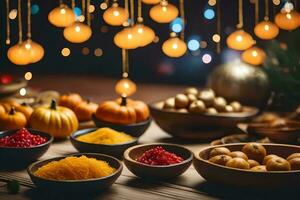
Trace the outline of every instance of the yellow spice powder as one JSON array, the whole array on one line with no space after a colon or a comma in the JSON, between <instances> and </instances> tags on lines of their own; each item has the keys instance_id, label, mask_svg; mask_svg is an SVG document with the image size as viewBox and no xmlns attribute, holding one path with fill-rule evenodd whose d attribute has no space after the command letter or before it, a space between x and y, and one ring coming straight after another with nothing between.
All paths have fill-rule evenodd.
<instances>
[{"instance_id":1,"label":"yellow spice powder","mask_svg":"<svg viewBox=\"0 0 300 200\"><path fill-rule=\"evenodd\" d=\"M122 132L119 132L109 128L100 128L93 132L77 137L76 139L82 142L97 144L119 144L128 142L133 140L133 137Z\"/></svg>"},{"instance_id":2,"label":"yellow spice powder","mask_svg":"<svg viewBox=\"0 0 300 200\"><path fill-rule=\"evenodd\" d=\"M107 162L84 156L77 157L71 156L58 161L53 161L39 168L35 173L35 175L46 179L57 180L78 180L98 178L104 177L113 173L117 170L110 166Z\"/></svg>"}]
</instances>

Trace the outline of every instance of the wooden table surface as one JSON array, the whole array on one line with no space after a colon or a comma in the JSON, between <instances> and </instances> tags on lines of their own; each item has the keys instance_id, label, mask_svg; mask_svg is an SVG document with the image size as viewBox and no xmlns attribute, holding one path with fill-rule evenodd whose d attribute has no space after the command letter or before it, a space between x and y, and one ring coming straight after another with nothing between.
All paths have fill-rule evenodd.
<instances>
[{"instance_id":1,"label":"wooden table surface","mask_svg":"<svg viewBox=\"0 0 300 200\"><path fill-rule=\"evenodd\" d=\"M8 194L5 188L0 186L0 200L9 199L19 200L28 199L35 199L39 200L46 199L103 199L107 200L114 199L135 199L152 200L157 199L161 200L168 199L184 199L188 200L213 199L278 199L286 198L291 199L299 194L296 192L283 191L277 192L261 192L244 189L225 187L206 182L195 170L192 165L183 175L175 179L164 182L146 181L135 176L125 167L120 177L112 187L99 195L87 194L80 196L73 197L67 196L58 196L50 192L48 193L42 192L35 188L28 188L22 186L19 194L15 195ZM98 77L87 77L81 76L77 77L69 76L47 76L45 77L35 77L29 85L37 89L54 89L60 92L77 92L85 97L97 102L103 100L111 99L115 97L113 90L116 80ZM147 102L151 102L163 99L173 95L181 91L186 86L175 86L155 84L138 84L139 88L135 98L143 100ZM147 131L140 139L139 143L166 142L180 144L195 152L208 145L207 143L201 143L196 141L188 142L175 140L162 130L153 122ZM52 145L48 151L41 159L45 159L70 153L75 153L76 151L68 140L57 142ZM25 170L21 171L1 171L0 174L17 176L30 180Z\"/></svg>"}]
</instances>

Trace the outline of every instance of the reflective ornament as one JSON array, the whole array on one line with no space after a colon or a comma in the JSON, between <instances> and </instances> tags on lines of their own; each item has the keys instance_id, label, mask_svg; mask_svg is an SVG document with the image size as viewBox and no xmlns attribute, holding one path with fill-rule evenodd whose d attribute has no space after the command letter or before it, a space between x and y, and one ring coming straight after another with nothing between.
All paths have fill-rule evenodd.
<instances>
[{"instance_id":1,"label":"reflective ornament","mask_svg":"<svg viewBox=\"0 0 300 200\"><path fill-rule=\"evenodd\" d=\"M117 3L114 3L113 5L104 12L103 17L104 21L108 24L114 26L118 26L122 25L125 21L127 21L129 16L128 11L121 7L119 7Z\"/></svg>"},{"instance_id":2,"label":"reflective ornament","mask_svg":"<svg viewBox=\"0 0 300 200\"><path fill-rule=\"evenodd\" d=\"M167 56L172 57L179 57L183 56L186 52L187 50L187 46L185 42L179 38L177 37L171 37L163 43L162 50Z\"/></svg>"},{"instance_id":3,"label":"reflective ornament","mask_svg":"<svg viewBox=\"0 0 300 200\"><path fill-rule=\"evenodd\" d=\"M161 2L161 0L142 0L143 3L148 4L157 4Z\"/></svg>"},{"instance_id":4,"label":"reflective ornament","mask_svg":"<svg viewBox=\"0 0 300 200\"><path fill-rule=\"evenodd\" d=\"M91 37L92 33L92 32L91 28L87 25L83 23L78 22L74 22L71 26L66 27L63 32L63 34L66 40L73 43L81 43L86 41Z\"/></svg>"},{"instance_id":5,"label":"reflective ornament","mask_svg":"<svg viewBox=\"0 0 300 200\"><path fill-rule=\"evenodd\" d=\"M32 63L35 63L39 61L43 58L44 54L44 51L43 47L39 44L35 42L30 39L26 40L26 41L22 43L27 51L28 51L29 55L29 59L30 61L28 62Z\"/></svg>"},{"instance_id":6,"label":"reflective ornament","mask_svg":"<svg viewBox=\"0 0 300 200\"><path fill-rule=\"evenodd\" d=\"M136 38L138 46L141 47L145 46L153 42L154 38L155 38L155 34L153 30L149 27L144 25L145 24L139 23L132 28L134 33L134 37Z\"/></svg>"},{"instance_id":7,"label":"reflective ornament","mask_svg":"<svg viewBox=\"0 0 300 200\"><path fill-rule=\"evenodd\" d=\"M150 17L155 21L159 23L169 23L175 19L178 15L179 12L176 6L173 5L168 3L167 1L161 1L161 3L152 7L150 10Z\"/></svg>"},{"instance_id":8,"label":"reflective ornament","mask_svg":"<svg viewBox=\"0 0 300 200\"><path fill-rule=\"evenodd\" d=\"M135 83L129 79L128 78L124 78L120 80L119 80L115 86L115 90L120 96L124 97L128 97L132 95L136 92L137 87Z\"/></svg>"},{"instance_id":9,"label":"reflective ornament","mask_svg":"<svg viewBox=\"0 0 300 200\"><path fill-rule=\"evenodd\" d=\"M226 42L229 48L236 50L245 50L251 47L255 42L250 34L246 32L243 30L236 30L228 36Z\"/></svg>"},{"instance_id":10,"label":"reflective ornament","mask_svg":"<svg viewBox=\"0 0 300 200\"><path fill-rule=\"evenodd\" d=\"M19 65L26 65L30 63L30 58L29 51L27 51L23 43L19 43L15 45L10 47L8 50L7 55L8 59L14 64Z\"/></svg>"},{"instance_id":11,"label":"reflective ornament","mask_svg":"<svg viewBox=\"0 0 300 200\"><path fill-rule=\"evenodd\" d=\"M268 40L275 38L279 33L279 28L273 23L269 21L265 20L259 23L255 26L254 31L255 35L261 39Z\"/></svg>"},{"instance_id":12,"label":"reflective ornament","mask_svg":"<svg viewBox=\"0 0 300 200\"><path fill-rule=\"evenodd\" d=\"M60 27L65 27L69 26L75 22L76 18L76 17L72 9L71 9L66 5L63 4L56 8L55 8L49 13L48 18L49 22L55 26Z\"/></svg>"},{"instance_id":13,"label":"reflective ornament","mask_svg":"<svg viewBox=\"0 0 300 200\"><path fill-rule=\"evenodd\" d=\"M282 12L278 13L275 17L275 22L278 27L285 30L293 30L297 28L298 28L300 19L300 14L296 11L292 11L290 12Z\"/></svg>"},{"instance_id":14,"label":"reflective ornament","mask_svg":"<svg viewBox=\"0 0 300 200\"><path fill-rule=\"evenodd\" d=\"M138 47L138 43L137 38L132 27L126 27L121 31L117 33L114 37L114 42L119 48L126 49L134 49Z\"/></svg>"},{"instance_id":15,"label":"reflective ornament","mask_svg":"<svg viewBox=\"0 0 300 200\"><path fill-rule=\"evenodd\" d=\"M254 65L261 65L264 61L266 57L266 56L265 52L261 49L257 47L251 47L242 53L241 57L243 61L249 64Z\"/></svg>"}]
</instances>

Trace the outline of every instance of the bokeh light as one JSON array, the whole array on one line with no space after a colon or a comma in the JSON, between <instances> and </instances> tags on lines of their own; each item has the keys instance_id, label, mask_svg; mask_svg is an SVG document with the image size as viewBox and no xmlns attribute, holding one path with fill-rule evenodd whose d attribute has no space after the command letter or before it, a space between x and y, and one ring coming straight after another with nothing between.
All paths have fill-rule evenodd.
<instances>
[{"instance_id":1,"label":"bokeh light","mask_svg":"<svg viewBox=\"0 0 300 200\"><path fill-rule=\"evenodd\" d=\"M107 33L109 29L109 27L105 25L103 25L102 27L101 25L100 31L103 33Z\"/></svg>"},{"instance_id":2,"label":"bokeh light","mask_svg":"<svg viewBox=\"0 0 300 200\"><path fill-rule=\"evenodd\" d=\"M84 22L85 18L85 16L83 15L81 15L77 17L78 21L80 22Z\"/></svg>"},{"instance_id":3,"label":"bokeh light","mask_svg":"<svg viewBox=\"0 0 300 200\"><path fill-rule=\"evenodd\" d=\"M273 2L272 0L273 4L278 5L282 2L279 0L273 0Z\"/></svg>"},{"instance_id":4,"label":"bokeh light","mask_svg":"<svg viewBox=\"0 0 300 200\"><path fill-rule=\"evenodd\" d=\"M73 10L74 14L75 12L76 17L78 17L82 15L82 11L79 7L75 7Z\"/></svg>"},{"instance_id":5,"label":"bokeh light","mask_svg":"<svg viewBox=\"0 0 300 200\"><path fill-rule=\"evenodd\" d=\"M220 35L218 34L214 34L212 38L212 39L215 43L219 43L221 38L220 39Z\"/></svg>"},{"instance_id":6,"label":"bokeh light","mask_svg":"<svg viewBox=\"0 0 300 200\"><path fill-rule=\"evenodd\" d=\"M32 79L32 73L30 72L26 72L24 76L25 80L29 80L28 81Z\"/></svg>"},{"instance_id":7,"label":"bokeh light","mask_svg":"<svg viewBox=\"0 0 300 200\"><path fill-rule=\"evenodd\" d=\"M19 93L21 96L25 96L27 93L26 88L21 88L19 92Z\"/></svg>"},{"instance_id":8,"label":"bokeh light","mask_svg":"<svg viewBox=\"0 0 300 200\"><path fill-rule=\"evenodd\" d=\"M210 6L215 6L216 5L216 1L218 0L209 0L208 3Z\"/></svg>"},{"instance_id":9,"label":"bokeh light","mask_svg":"<svg viewBox=\"0 0 300 200\"><path fill-rule=\"evenodd\" d=\"M159 41L159 37L157 36L156 35L153 41L154 43L158 43Z\"/></svg>"},{"instance_id":10,"label":"bokeh light","mask_svg":"<svg viewBox=\"0 0 300 200\"><path fill-rule=\"evenodd\" d=\"M12 19L16 19L17 15L17 9L12 9L9 13L9 19L14 20Z\"/></svg>"},{"instance_id":11,"label":"bokeh light","mask_svg":"<svg viewBox=\"0 0 300 200\"><path fill-rule=\"evenodd\" d=\"M104 2L100 4L100 9L104 10L108 8L108 7L107 3Z\"/></svg>"},{"instance_id":12,"label":"bokeh light","mask_svg":"<svg viewBox=\"0 0 300 200\"><path fill-rule=\"evenodd\" d=\"M99 48L96 48L94 51L94 55L97 57L101 57L103 54L103 50Z\"/></svg>"},{"instance_id":13,"label":"bokeh light","mask_svg":"<svg viewBox=\"0 0 300 200\"><path fill-rule=\"evenodd\" d=\"M204 16L206 19L210 19L209 20L214 18L215 16L215 11L213 9L209 8L205 10L204 12Z\"/></svg>"},{"instance_id":14,"label":"bokeh light","mask_svg":"<svg viewBox=\"0 0 300 200\"><path fill-rule=\"evenodd\" d=\"M31 7L31 14L34 15L38 13L40 9L38 5L37 4L33 4Z\"/></svg>"},{"instance_id":15,"label":"bokeh light","mask_svg":"<svg viewBox=\"0 0 300 200\"><path fill-rule=\"evenodd\" d=\"M212 56L209 54L207 53L203 55L202 58L203 63L208 64L212 61Z\"/></svg>"},{"instance_id":16,"label":"bokeh light","mask_svg":"<svg viewBox=\"0 0 300 200\"><path fill-rule=\"evenodd\" d=\"M177 18L170 23L170 28L172 31L173 32L178 33L182 31L183 29L183 21L182 19L178 17L179 18Z\"/></svg>"},{"instance_id":17,"label":"bokeh light","mask_svg":"<svg viewBox=\"0 0 300 200\"><path fill-rule=\"evenodd\" d=\"M90 12L88 13L93 13L95 10L95 6L93 5L89 5L88 11Z\"/></svg>"},{"instance_id":18,"label":"bokeh light","mask_svg":"<svg viewBox=\"0 0 300 200\"><path fill-rule=\"evenodd\" d=\"M62 56L66 57L70 55L71 53L70 49L68 48L63 48L61 51Z\"/></svg>"},{"instance_id":19,"label":"bokeh light","mask_svg":"<svg viewBox=\"0 0 300 200\"><path fill-rule=\"evenodd\" d=\"M200 44L200 48L204 49L205 48L207 47L207 42L205 41L201 41Z\"/></svg>"},{"instance_id":20,"label":"bokeh light","mask_svg":"<svg viewBox=\"0 0 300 200\"><path fill-rule=\"evenodd\" d=\"M192 51L195 51L199 49L200 48L200 44L198 40L194 39L192 39L188 41L188 49Z\"/></svg>"},{"instance_id":21,"label":"bokeh light","mask_svg":"<svg viewBox=\"0 0 300 200\"><path fill-rule=\"evenodd\" d=\"M82 49L82 54L84 55L88 55L90 51L89 48L85 47Z\"/></svg>"}]
</instances>

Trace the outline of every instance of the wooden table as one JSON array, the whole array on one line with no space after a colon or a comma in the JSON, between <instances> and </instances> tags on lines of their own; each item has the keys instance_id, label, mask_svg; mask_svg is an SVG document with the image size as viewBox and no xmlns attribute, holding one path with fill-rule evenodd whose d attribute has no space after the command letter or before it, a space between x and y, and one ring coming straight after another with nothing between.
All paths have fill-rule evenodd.
<instances>
[{"instance_id":1,"label":"wooden table","mask_svg":"<svg viewBox=\"0 0 300 200\"><path fill-rule=\"evenodd\" d=\"M245 190L216 185L206 182L195 170L192 165L183 175L175 179L164 182L147 181L136 177L125 167L120 177L111 188L99 195L85 194L82 196L70 197L56 196L55 194L42 192L35 188L21 187L20 193L16 195L7 194L5 187L0 187L0 200L11 199L17 200L22 199L35 199L39 200L50 199L103 199L107 200L114 199L134 199L153 200L176 199L181 200L219 199L257 199L294 197L294 195L300 195L296 192L292 193L285 191L274 194L274 191L270 193ZM48 76L32 82L31 86L36 88L53 89L63 92L67 92L71 91L78 92L84 96L90 98L95 101L114 98L112 91L115 80L99 78L100 77L72 77L68 76L54 77ZM180 144L188 148L194 152L208 145L195 141L189 142L174 140L168 134L163 131L153 122L145 134L140 139L140 143L163 142L167 142ZM136 96L137 99L141 99L150 102L162 99L181 91L185 87L181 86L172 86L149 84L139 84L140 89ZM53 143L49 150L41 159L44 159L75 152L69 140ZM5 171L0 172L2 174L11 175L25 178L30 180L25 170L9 172Z\"/></svg>"}]
</instances>

